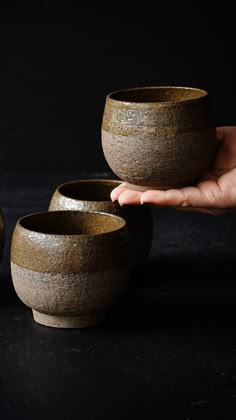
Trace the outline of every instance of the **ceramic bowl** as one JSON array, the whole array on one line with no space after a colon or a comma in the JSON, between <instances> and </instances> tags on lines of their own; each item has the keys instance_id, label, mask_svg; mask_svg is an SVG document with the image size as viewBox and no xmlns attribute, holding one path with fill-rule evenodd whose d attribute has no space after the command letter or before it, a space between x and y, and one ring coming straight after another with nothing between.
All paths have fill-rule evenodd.
<instances>
[{"instance_id":1,"label":"ceramic bowl","mask_svg":"<svg viewBox=\"0 0 236 420\"><path fill-rule=\"evenodd\" d=\"M102 321L111 307L116 303L125 291L128 280L128 252L126 222L118 216L98 212L60 211L58 212L45 212L28 215L20 219L16 225L13 233L11 245L11 270L13 285L18 296L26 306L32 308L34 320L40 324L53 327L64 328L79 328L95 325Z\"/></svg>"},{"instance_id":2,"label":"ceramic bowl","mask_svg":"<svg viewBox=\"0 0 236 420\"><path fill-rule=\"evenodd\" d=\"M0 260L2 259L3 249L4 249L5 237L5 219L2 211L0 208Z\"/></svg>"},{"instance_id":3,"label":"ceramic bowl","mask_svg":"<svg viewBox=\"0 0 236 420\"><path fill-rule=\"evenodd\" d=\"M105 158L112 171L122 180L127 182L130 188L139 190L176 188L194 184L210 165L215 156L216 148L216 130L212 118L208 101L208 93L204 90L196 88L168 86L158 86L154 87L135 88L117 91L107 94L102 121L102 146Z\"/></svg>"},{"instance_id":4,"label":"ceramic bowl","mask_svg":"<svg viewBox=\"0 0 236 420\"><path fill-rule=\"evenodd\" d=\"M52 196L49 206L49 211L60 210L77 210L100 211L120 216L126 220L129 240L129 252L131 265L139 264L144 262L148 255L152 244L153 224L152 211L150 206L144 206L126 205L121 207L117 202L112 202L110 198L110 194L113 189L121 184L121 180L103 179L87 179L85 180L77 180L64 183L57 187Z\"/></svg>"}]
</instances>

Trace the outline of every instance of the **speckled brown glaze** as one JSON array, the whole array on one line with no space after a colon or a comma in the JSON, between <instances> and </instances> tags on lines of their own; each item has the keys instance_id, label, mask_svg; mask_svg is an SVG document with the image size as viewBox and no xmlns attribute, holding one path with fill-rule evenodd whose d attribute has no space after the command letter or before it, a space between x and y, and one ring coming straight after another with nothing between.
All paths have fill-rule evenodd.
<instances>
[{"instance_id":1,"label":"speckled brown glaze","mask_svg":"<svg viewBox=\"0 0 236 420\"><path fill-rule=\"evenodd\" d=\"M208 101L208 94L205 90L185 87L159 86L121 90L107 95L103 116L102 127L102 148L107 162L114 173L122 180L127 182L131 188L141 190L174 188L194 184L208 167L214 158L216 150L216 130L210 112Z\"/></svg>"},{"instance_id":2,"label":"speckled brown glaze","mask_svg":"<svg viewBox=\"0 0 236 420\"><path fill-rule=\"evenodd\" d=\"M65 328L86 327L94 325L100 322L114 303L116 303L125 290L128 280L128 246L126 225L124 220L117 216L99 212L69 211L57 211L32 214L21 218L17 223L13 233L11 245L11 271L13 283L16 293L24 304L32 308L35 321L48 326Z\"/></svg>"},{"instance_id":3,"label":"speckled brown glaze","mask_svg":"<svg viewBox=\"0 0 236 420\"><path fill-rule=\"evenodd\" d=\"M144 262L148 255L152 244L153 223L151 207L145 206L126 205L121 207L117 202L112 202L110 198L110 194L113 189L121 184L121 180L103 179L88 179L84 180L77 180L64 183L57 187L52 196L49 207L49 211L62 210L100 211L120 216L126 220L129 237L129 252L131 265L136 265Z\"/></svg>"},{"instance_id":4,"label":"speckled brown glaze","mask_svg":"<svg viewBox=\"0 0 236 420\"><path fill-rule=\"evenodd\" d=\"M2 211L0 208L0 260L1 260L3 252L5 241L5 219Z\"/></svg>"}]
</instances>

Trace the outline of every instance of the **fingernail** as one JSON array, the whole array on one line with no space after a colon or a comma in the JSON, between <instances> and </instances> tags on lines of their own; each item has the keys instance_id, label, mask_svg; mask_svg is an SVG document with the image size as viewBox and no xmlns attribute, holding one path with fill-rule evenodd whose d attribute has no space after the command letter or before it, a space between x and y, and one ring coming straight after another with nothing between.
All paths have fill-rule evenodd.
<instances>
[{"instance_id":1,"label":"fingernail","mask_svg":"<svg viewBox=\"0 0 236 420\"><path fill-rule=\"evenodd\" d=\"M144 201L142 197L143 197L143 193L140 197L140 204L143 205L144 203Z\"/></svg>"},{"instance_id":2,"label":"fingernail","mask_svg":"<svg viewBox=\"0 0 236 420\"><path fill-rule=\"evenodd\" d=\"M113 193L111 193L110 196L112 202L116 201L114 197L113 198Z\"/></svg>"}]
</instances>

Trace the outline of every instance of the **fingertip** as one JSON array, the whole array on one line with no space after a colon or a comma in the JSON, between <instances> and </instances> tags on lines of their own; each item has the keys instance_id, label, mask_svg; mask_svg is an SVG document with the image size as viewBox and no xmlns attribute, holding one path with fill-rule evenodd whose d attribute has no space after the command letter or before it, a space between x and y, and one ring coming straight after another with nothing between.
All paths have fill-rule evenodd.
<instances>
[{"instance_id":1,"label":"fingertip","mask_svg":"<svg viewBox=\"0 0 236 420\"><path fill-rule=\"evenodd\" d=\"M221 143L224 139L225 135L225 131L224 127L216 127L216 141L217 143Z\"/></svg>"},{"instance_id":2,"label":"fingertip","mask_svg":"<svg viewBox=\"0 0 236 420\"><path fill-rule=\"evenodd\" d=\"M147 202L146 195L143 195L146 193L143 193L140 197L140 204L142 205Z\"/></svg>"},{"instance_id":3,"label":"fingertip","mask_svg":"<svg viewBox=\"0 0 236 420\"><path fill-rule=\"evenodd\" d=\"M120 195L125 189L125 187L123 183L113 189L110 194L111 201L113 202L118 201L118 199Z\"/></svg>"},{"instance_id":4,"label":"fingertip","mask_svg":"<svg viewBox=\"0 0 236 420\"><path fill-rule=\"evenodd\" d=\"M121 193L118 198L118 203L119 201L120 206L122 206L126 204L130 204L128 198L127 200L127 195L126 191L125 191Z\"/></svg>"},{"instance_id":5,"label":"fingertip","mask_svg":"<svg viewBox=\"0 0 236 420\"><path fill-rule=\"evenodd\" d=\"M117 201L118 201L119 205L122 207L124 203L123 202L122 198L120 196Z\"/></svg>"},{"instance_id":6,"label":"fingertip","mask_svg":"<svg viewBox=\"0 0 236 420\"><path fill-rule=\"evenodd\" d=\"M119 194L118 201L120 205L139 205L140 203L140 192L126 189L121 193Z\"/></svg>"},{"instance_id":7,"label":"fingertip","mask_svg":"<svg viewBox=\"0 0 236 420\"><path fill-rule=\"evenodd\" d=\"M142 204L147 203L152 200L152 198L153 192L151 191L146 191L143 193L142 194L140 198L140 203Z\"/></svg>"},{"instance_id":8,"label":"fingertip","mask_svg":"<svg viewBox=\"0 0 236 420\"><path fill-rule=\"evenodd\" d=\"M116 195L114 189L110 194L110 198L112 202L118 201L117 200Z\"/></svg>"}]
</instances>

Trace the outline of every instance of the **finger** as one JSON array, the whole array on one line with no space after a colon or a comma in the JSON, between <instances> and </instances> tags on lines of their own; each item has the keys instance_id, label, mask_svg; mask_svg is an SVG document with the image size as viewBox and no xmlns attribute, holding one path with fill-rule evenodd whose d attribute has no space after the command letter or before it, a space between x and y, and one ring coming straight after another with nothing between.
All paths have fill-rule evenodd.
<instances>
[{"instance_id":1,"label":"finger","mask_svg":"<svg viewBox=\"0 0 236 420\"><path fill-rule=\"evenodd\" d=\"M164 206L173 206L173 207L189 205L186 202L186 196L183 190L184 189L171 189L169 190L150 190L145 192L141 195L140 200L141 204L147 203L155 205Z\"/></svg>"},{"instance_id":2,"label":"finger","mask_svg":"<svg viewBox=\"0 0 236 420\"><path fill-rule=\"evenodd\" d=\"M217 127L216 130L216 139L218 143L220 143L224 140L225 136L225 128L223 127Z\"/></svg>"},{"instance_id":3,"label":"finger","mask_svg":"<svg viewBox=\"0 0 236 420\"><path fill-rule=\"evenodd\" d=\"M217 127L216 130L216 136L217 142L223 142L228 135L233 134L235 137L235 127L233 126L223 126L221 127Z\"/></svg>"},{"instance_id":4,"label":"finger","mask_svg":"<svg viewBox=\"0 0 236 420\"><path fill-rule=\"evenodd\" d=\"M180 207L215 207L219 208L224 207L223 199L222 194L216 182L212 181L206 181L196 187L187 187L180 189L172 189L164 191L158 190L150 190L143 193L140 198L141 203L147 203L157 205Z\"/></svg>"},{"instance_id":5,"label":"finger","mask_svg":"<svg viewBox=\"0 0 236 420\"><path fill-rule=\"evenodd\" d=\"M140 198L142 194L142 192L135 190L125 189L124 191L119 194L118 201L121 206L125 205L126 204L136 205L140 205Z\"/></svg>"},{"instance_id":6,"label":"finger","mask_svg":"<svg viewBox=\"0 0 236 420\"><path fill-rule=\"evenodd\" d=\"M117 187L115 188L111 191L110 197L113 202L118 200L119 197L122 192L123 192L127 189L124 182Z\"/></svg>"}]
</instances>

